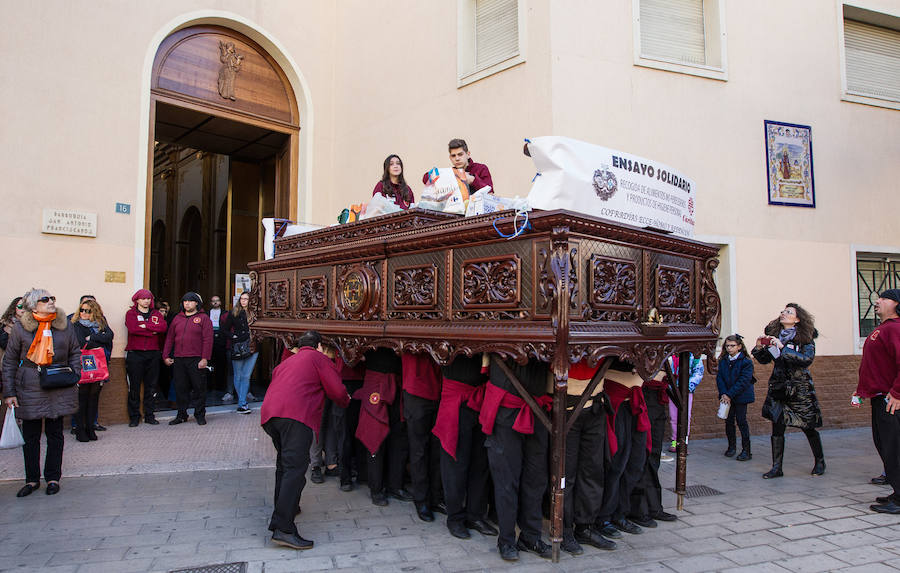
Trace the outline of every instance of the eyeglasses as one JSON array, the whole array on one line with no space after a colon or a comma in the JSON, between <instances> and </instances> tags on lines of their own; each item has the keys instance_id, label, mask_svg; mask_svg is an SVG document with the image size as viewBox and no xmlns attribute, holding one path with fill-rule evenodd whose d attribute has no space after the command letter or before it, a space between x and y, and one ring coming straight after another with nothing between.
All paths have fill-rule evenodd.
<instances>
[{"instance_id":1,"label":"eyeglasses","mask_svg":"<svg viewBox=\"0 0 900 573\"><path fill-rule=\"evenodd\" d=\"M89 308L81 308L80 311L82 313L90 313L91 311L91 309Z\"/></svg>"},{"instance_id":2,"label":"eyeglasses","mask_svg":"<svg viewBox=\"0 0 900 573\"><path fill-rule=\"evenodd\" d=\"M57 297L53 296L46 296L38 299L38 302L43 303L47 303L51 301L55 302Z\"/></svg>"}]
</instances>

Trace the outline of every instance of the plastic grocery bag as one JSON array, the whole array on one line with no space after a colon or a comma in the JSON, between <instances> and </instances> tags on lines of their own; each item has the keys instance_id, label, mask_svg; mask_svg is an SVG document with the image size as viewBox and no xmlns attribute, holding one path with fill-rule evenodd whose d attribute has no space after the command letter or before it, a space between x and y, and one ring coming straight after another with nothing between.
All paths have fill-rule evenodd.
<instances>
[{"instance_id":1,"label":"plastic grocery bag","mask_svg":"<svg viewBox=\"0 0 900 573\"><path fill-rule=\"evenodd\" d=\"M395 203L393 198L389 198L380 193L376 193L370 200L359 217L359 220L363 220L377 216L384 215L397 212L403 210Z\"/></svg>"},{"instance_id":2,"label":"plastic grocery bag","mask_svg":"<svg viewBox=\"0 0 900 573\"><path fill-rule=\"evenodd\" d=\"M717 417L721 419L727 419L729 413L730 407L730 403L720 402L719 407L717 413Z\"/></svg>"},{"instance_id":3,"label":"plastic grocery bag","mask_svg":"<svg viewBox=\"0 0 900 573\"><path fill-rule=\"evenodd\" d=\"M23 446L25 442L20 429L17 423L13 407L9 407L6 413L2 433L0 436L0 449L10 449Z\"/></svg>"}]
</instances>

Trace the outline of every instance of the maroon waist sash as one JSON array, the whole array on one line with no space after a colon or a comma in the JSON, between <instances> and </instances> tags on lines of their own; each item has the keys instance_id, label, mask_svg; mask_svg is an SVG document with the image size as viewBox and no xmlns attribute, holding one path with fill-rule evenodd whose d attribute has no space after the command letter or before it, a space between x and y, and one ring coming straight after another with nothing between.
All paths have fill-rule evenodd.
<instances>
[{"instance_id":1,"label":"maroon waist sash","mask_svg":"<svg viewBox=\"0 0 900 573\"><path fill-rule=\"evenodd\" d=\"M377 452L390 430L388 404L393 404L397 396L397 375L367 370L362 387L353 394L353 398L361 401L359 422L355 435L373 456Z\"/></svg>"},{"instance_id":2,"label":"maroon waist sash","mask_svg":"<svg viewBox=\"0 0 900 573\"><path fill-rule=\"evenodd\" d=\"M488 435L492 434L498 410L502 407L520 410L512 429L523 434L534 434L534 415L527 403L522 399L489 382L486 385L484 400L479 418L484 433ZM552 408L553 398L547 395L533 397L539 406L548 411Z\"/></svg>"},{"instance_id":3,"label":"maroon waist sash","mask_svg":"<svg viewBox=\"0 0 900 573\"><path fill-rule=\"evenodd\" d=\"M459 409L465 403L474 410L480 411L485 392L485 384L474 386L443 377L441 397L435 425L432 432L439 440L444 450L455 460L459 434Z\"/></svg>"}]
</instances>

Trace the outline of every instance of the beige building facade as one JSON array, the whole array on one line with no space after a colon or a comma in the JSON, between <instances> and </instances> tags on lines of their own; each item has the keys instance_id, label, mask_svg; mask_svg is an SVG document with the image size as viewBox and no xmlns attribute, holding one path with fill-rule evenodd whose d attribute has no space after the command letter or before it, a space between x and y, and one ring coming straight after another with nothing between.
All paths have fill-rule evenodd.
<instances>
[{"instance_id":1,"label":"beige building facade","mask_svg":"<svg viewBox=\"0 0 900 573\"><path fill-rule=\"evenodd\" d=\"M135 289L150 284L151 231L164 175L157 162L152 90L154 63L167 36L195 26L218 26L250 39L277 64L296 104L296 145L290 148L286 216L297 221L331 225L342 208L368 199L388 153L398 153L417 196L424 170L447 163L446 141L465 137L475 160L489 165L500 196L527 195L535 170L521 151L524 137L563 135L658 160L692 177L697 186L696 237L723 247L718 279L723 298L724 331L753 336L789 301L800 302L817 316L820 355L847 357L860 353L870 288L896 284L900 245L897 168L900 151L900 96L889 90L856 90L855 68L848 73L847 22L860 22L886 43L886 66L895 65L900 5L896 0L684 1L685 10L700 8L699 46L675 47L667 57L666 24L665 2L645 0L497 0L399 1L177 0L76 3L51 0L34 4L1 0L4 18L0 67L0 170L4 175L0 228L5 262L0 297L4 302L34 285L50 289L70 313L82 293L96 294L117 333L114 357L124 355L124 315ZM814 209L768 205L764 119L812 126L816 202ZM97 214L96 238L42 233L44 208ZM226 200L229 156L219 152L209 163L215 217ZM171 220L186 226L180 218L198 199L183 195ZM248 225L267 211L260 191L260 208L232 222ZM238 264L212 288L220 294L231 288ZM238 101L244 88L240 71L233 80ZM117 202L130 206L127 214L117 212ZM650 36L661 21L661 40ZM188 169L185 186L199 176ZM187 239L182 250L198 248Z\"/></svg>"}]
</instances>

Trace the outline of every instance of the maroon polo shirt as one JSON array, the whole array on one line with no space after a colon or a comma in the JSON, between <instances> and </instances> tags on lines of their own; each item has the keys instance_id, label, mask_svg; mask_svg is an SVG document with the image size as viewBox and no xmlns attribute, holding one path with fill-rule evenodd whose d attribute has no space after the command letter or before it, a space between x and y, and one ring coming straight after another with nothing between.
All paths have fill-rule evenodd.
<instances>
[{"instance_id":1,"label":"maroon polo shirt","mask_svg":"<svg viewBox=\"0 0 900 573\"><path fill-rule=\"evenodd\" d=\"M864 344L863 353L859 371L859 379L856 393L861 397L869 398L890 393L893 398L900 399L900 319L888 319L881 323L867 338Z\"/></svg>"},{"instance_id":2,"label":"maroon polo shirt","mask_svg":"<svg viewBox=\"0 0 900 573\"><path fill-rule=\"evenodd\" d=\"M160 350L164 340L163 335L166 331L167 325L166 320L158 310L152 309L146 318L138 311L136 305L126 312L125 322L128 333L126 351L136 350L145 351Z\"/></svg>"},{"instance_id":3,"label":"maroon polo shirt","mask_svg":"<svg viewBox=\"0 0 900 573\"><path fill-rule=\"evenodd\" d=\"M213 342L213 323L207 314L200 312L187 316L181 311L171 321L164 347L163 357L167 358L171 356L174 348L174 357L200 357L208 361L211 357Z\"/></svg>"},{"instance_id":4,"label":"maroon polo shirt","mask_svg":"<svg viewBox=\"0 0 900 573\"><path fill-rule=\"evenodd\" d=\"M402 386L405 391L414 396L433 401L439 400L441 395L441 372L436 362L428 354L413 354L403 353L401 357L402 363Z\"/></svg>"},{"instance_id":5,"label":"maroon polo shirt","mask_svg":"<svg viewBox=\"0 0 900 573\"><path fill-rule=\"evenodd\" d=\"M276 367L272 375L272 380L266 392L261 411L261 424L265 424L271 418L283 418L295 420L304 424L318 434L326 395L340 407L345 409L349 404L350 398L343 384L333 361L313 347L301 347L298 352L289 357Z\"/></svg>"}]
</instances>

